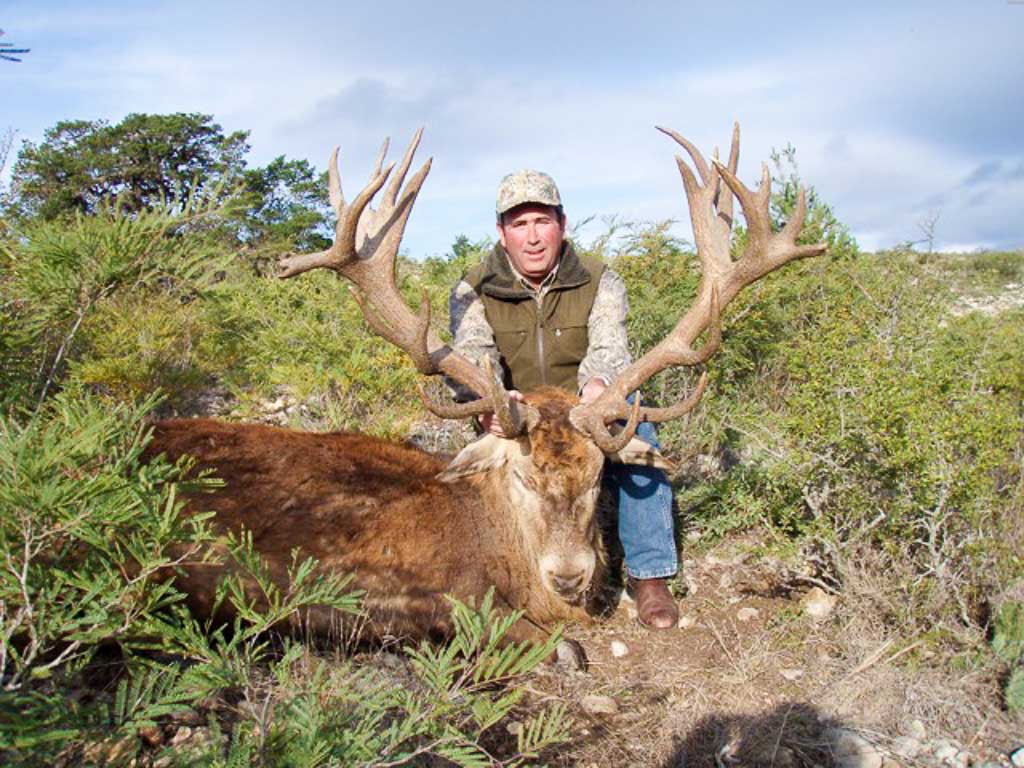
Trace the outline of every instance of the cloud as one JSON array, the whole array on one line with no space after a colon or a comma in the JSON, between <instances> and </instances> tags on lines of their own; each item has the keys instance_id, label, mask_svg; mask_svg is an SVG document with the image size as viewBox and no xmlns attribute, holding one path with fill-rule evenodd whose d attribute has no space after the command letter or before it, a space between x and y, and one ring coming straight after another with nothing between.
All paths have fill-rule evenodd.
<instances>
[{"instance_id":1,"label":"cloud","mask_svg":"<svg viewBox=\"0 0 1024 768\"><path fill-rule=\"evenodd\" d=\"M504 172L529 165L550 171L558 180L572 216L614 214L645 220L678 219L677 233L689 237L685 200L672 157L680 149L652 128L657 123L677 128L708 154L716 144L726 150L733 119L743 124L740 176L752 183L773 148L795 145L800 172L867 248L885 247L917 236L917 222L939 209L938 235L952 242L1020 246L1019 212L1024 206L1024 161L1016 128L1024 122L1024 101L1015 96L1024 71L1019 45L1024 10L1004 5L915 0L882 6L791 2L782 13L772 5L717 6L656 2L631 8L603 0L585 4L532 2L494 7L464 0L432 5L399 0L386 6L319 1L292 6L260 1L130 3L109 0L87 10L14 1L4 25L33 47L33 63L5 70L5 113L26 138L38 139L45 127L71 117L119 119L129 111L210 113L228 130L250 129L251 161L259 165L283 153L322 165L338 143L347 190L367 177L381 139L390 133L398 156L418 125L427 128L420 155L437 159L405 235L412 255L442 252L461 231L475 238L491 233L493 189Z\"/></svg>"}]
</instances>

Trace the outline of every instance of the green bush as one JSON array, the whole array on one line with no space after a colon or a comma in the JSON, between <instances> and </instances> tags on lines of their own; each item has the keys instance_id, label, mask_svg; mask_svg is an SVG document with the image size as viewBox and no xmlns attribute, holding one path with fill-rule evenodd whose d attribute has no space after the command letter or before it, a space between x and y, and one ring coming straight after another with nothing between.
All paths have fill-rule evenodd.
<instances>
[{"instance_id":1,"label":"green bush","mask_svg":"<svg viewBox=\"0 0 1024 768\"><path fill-rule=\"evenodd\" d=\"M180 212L164 209L131 216L109 212L93 216L79 215L69 222L38 222L28 225L20 238L0 242L0 270L5 328L0 335L0 355L12 362L11 373L0 378L0 406L41 402L64 381L68 364L79 357L81 341L98 311L113 298L128 292L141 297L154 293L176 297L181 302L189 301L210 284L222 264L212 255L208 241L199 233L186 231L216 212L196 208Z\"/></svg>"},{"instance_id":2,"label":"green bush","mask_svg":"<svg viewBox=\"0 0 1024 768\"><path fill-rule=\"evenodd\" d=\"M139 465L146 434L141 418L152 402L137 408L109 408L91 400L72 400L63 396L53 399L37 417L24 421L0 417L0 606L0 664L3 670L3 689L0 693L0 749L54 749L91 727L98 712L67 695L70 687L94 660L105 643L129 644L148 632L153 617L181 599L170 583L153 580L155 574L194 554L209 536L203 517L183 517L175 483L176 469L162 464Z\"/></svg>"}]
</instances>

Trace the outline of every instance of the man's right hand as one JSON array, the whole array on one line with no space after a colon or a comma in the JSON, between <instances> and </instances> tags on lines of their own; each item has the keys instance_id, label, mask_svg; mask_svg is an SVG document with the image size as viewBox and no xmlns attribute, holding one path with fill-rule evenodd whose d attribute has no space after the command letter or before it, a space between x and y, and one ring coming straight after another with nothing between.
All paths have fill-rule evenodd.
<instances>
[{"instance_id":1,"label":"man's right hand","mask_svg":"<svg viewBox=\"0 0 1024 768\"><path fill-rule=\"evenodd\" d=\"M479 415L479 422L484 432L488 433L501 437L506 437L499 421L495 416L493 412L486 412ZM517 390L508 390L510 398L518 402L524 402L526 398Z\"/></svg>"}]
</instances>

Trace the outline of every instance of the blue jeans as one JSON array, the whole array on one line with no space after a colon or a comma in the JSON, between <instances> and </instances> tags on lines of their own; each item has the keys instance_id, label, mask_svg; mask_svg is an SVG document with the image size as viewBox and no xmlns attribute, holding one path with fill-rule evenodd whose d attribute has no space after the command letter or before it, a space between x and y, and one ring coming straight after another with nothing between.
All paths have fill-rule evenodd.
<instances>
[{"instance_id":1,"label":"blue jeans","mask_svg":"<svg viewBox=\"0 0 1024 768\"><path fill-rule=\"evenodd\" d=\"M630 575L638 579L669 577L678 571L677 551L674 534L671 487L663 470L653 467L610 463L605 474L605 481L618 500L618 533L623 548L627 569ZM639 425L635 436L660 449L654 425L644 422Z\"/></svg>"}]
</instances>

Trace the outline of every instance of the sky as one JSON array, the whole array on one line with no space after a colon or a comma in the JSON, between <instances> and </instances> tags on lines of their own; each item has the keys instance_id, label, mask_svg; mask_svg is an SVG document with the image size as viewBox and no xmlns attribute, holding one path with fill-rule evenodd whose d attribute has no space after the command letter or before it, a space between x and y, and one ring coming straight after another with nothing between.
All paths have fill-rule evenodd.
<instances>
[{"instance_id":1,"label":"sky","mask_svg":"<svg viewBox=\"0 0 1024 768\"><path fill-rule=\"evenodd\" d=\"M1 41L32 49L20 63L0 62L0 130L14 129L19 141L39 142L47 128L64 119L119 120L129 113L199 112L211 115L226 131L249 130L249 165L262 165L279 156L307 159L322 170L333 147L339 145L342 178L349 193L366 181L382 138L392 137L392 156L399 156L418 126L426 127L417 159L435 158L402 244L412 258L444 254L459 233L475 240L494 235L493 198L502 175L526 167L547 171L557 180L571 224L593 217L578 235L597 237L611 215L629 221L675 221L673 232L691 237L685 200L674 158L677 146L653 126L673 127L708 154L718 145L726 153L734 120L742 126L740 177L753 186L772 150L793 145L803 183L812 186L867 251L924 238L923 224L933 222L934 247L945 251L1024 248L1024 0L751 1L545 2L283 2L218 0L169 2L0 0Z\"/></svg>"}]
</instances>

